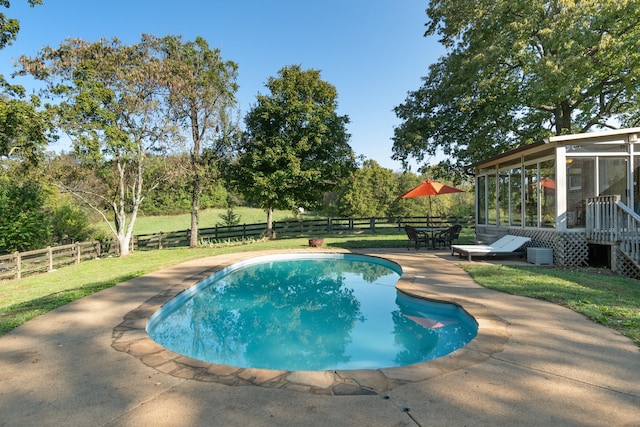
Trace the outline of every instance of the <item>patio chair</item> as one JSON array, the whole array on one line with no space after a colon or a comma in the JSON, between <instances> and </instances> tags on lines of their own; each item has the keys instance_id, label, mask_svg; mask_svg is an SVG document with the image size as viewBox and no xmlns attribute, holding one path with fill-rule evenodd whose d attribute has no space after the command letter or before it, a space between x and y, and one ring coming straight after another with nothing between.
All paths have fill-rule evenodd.
<instances>
[{"instance_id":1,"label":"patio chair","mask_svg":"<svg viewBox=\"0 0 640 427\"><path fill-rule=\"evenodd\" d=\"M462 225L457 224L450 227L446 230L435 234L433 238L433 246L437 246L439 248L442 246L447 247L452 245L453 241L459 238L459 235L462 229Z\"/></svg>"},{"instance_id":2,"label":"patio chair","mask_svg":"<svg viewBox=\"0 0 640 427\"><path fill-rule=\"evenodd\" d=\"M524 252L520 250L531 238L522 236L506 235L496 241L488 245L451 245L451 255L457 253L462 257L463 255L467 256L469 261L471 261L473 256L482 256L486 257L491 256L512 256L516 255L522 257L524 256Z\"/></svg>"},{"instance_id":3,"label":"patio chair","mask_svg":"<svg viewBox=\"0 0 640 427\"><path fill-rule=\"evenodd\" d=\"M428 247L430 240L424 233L420 233L416 228L408 225L405 226L405 231L409 240L407 248L409 250L412 243L415 245L415 250L419 249L420 245L424 244L425 248Z\"/></svg>"}]
</instances>

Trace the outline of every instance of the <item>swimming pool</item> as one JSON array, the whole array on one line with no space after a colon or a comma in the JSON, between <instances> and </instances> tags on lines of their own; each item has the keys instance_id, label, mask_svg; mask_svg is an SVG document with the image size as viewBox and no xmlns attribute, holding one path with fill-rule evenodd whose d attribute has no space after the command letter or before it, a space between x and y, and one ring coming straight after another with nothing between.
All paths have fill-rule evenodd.
<instances>
[{"instance_id":1,"label":"swimming pool","mask_svg":"<svg viewBox=\"0 0 640 427\"><path fill-rule=\"evenodd\" d=\"M400 266L383 258L346 254L294 254L254 258L225 268L184 292L164 306L149 319L147 330L151 338L170 350L194 358L214 363L244 367L295 370L368 369L409 365L445 355L469 342L477 332L477 322L459 306L428 301L411 297L396 290L395 285L402 272Z\"/></svg>"}]
</instances>

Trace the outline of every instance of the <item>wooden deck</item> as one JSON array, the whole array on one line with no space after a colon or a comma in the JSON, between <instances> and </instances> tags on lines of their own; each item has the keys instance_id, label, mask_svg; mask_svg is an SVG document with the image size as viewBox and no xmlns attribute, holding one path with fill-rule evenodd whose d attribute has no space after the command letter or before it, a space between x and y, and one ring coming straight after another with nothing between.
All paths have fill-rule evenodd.
<instances>
[{"instance_id":1,"label":"wooden deck","mask_svg":"<svg viewBox=\"0 0 640 427\"><path fill-rule=\"evenodd\" d=\"M637 277L640 273L640 216L625 204L621 202L619 195L588 198L586 208L586 237L589 244L611 245L611 261L613 270L628 276ZM626 270L633 270L626 274Z\"/></svg>"}]
</instances>

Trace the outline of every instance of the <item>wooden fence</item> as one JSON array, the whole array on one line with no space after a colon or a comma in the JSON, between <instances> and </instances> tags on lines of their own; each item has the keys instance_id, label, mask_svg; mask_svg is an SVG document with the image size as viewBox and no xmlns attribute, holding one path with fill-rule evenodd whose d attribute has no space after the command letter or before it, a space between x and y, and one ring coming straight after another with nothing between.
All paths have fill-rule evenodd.
<instances>
[{"instance_id":1,"label":"wooden fence","mask_svg":"<svg viewBox=\"0 0 640 427\"><path fill-rule=\"evenodd\" d=\"M426 217L338 218L284 221L274 222L273 226L277 237L331 233L362 232L375 232L376 230L395 229L399 231L406 225L421 227L429 226L446 226L459 223L465 227L473 226L474 222L472 217ZM29 275L51 271L64 266L110 254L118 254L116 240L110 240L85 242L5 255L0 255L0 279L17 279ZM234 225L199 229L199 238L201 243L214 243L263 238L266 231L266 223ZM190 230L174 231L133 236L133 250L148 250L190 246Z\"/></svg>"},{"instance_id":2,"label":"wooden fence","mask_svg":"<svg viewBox=\"0 0 640 427\"><path fill-rule=\"evenodd\" d=\"M24 252L17 252L7 255L0 255L0 280L5 279L19 279L22 277L34 274L52 271L58 268L72 264L76 264L89 259L93 259L101 255L101 243L97 241L91 241L59 246L49 247L43 249Z\"/></svg>"},{"instance_id":3,"label":"wooden fence","mask_svg":"<svg viewBox=\"0 0 640 427\"><path fill-rule=\"evenodd\" d=\"M428 225L437 227L458 224L468 227L474 225L473 217L425 217L382 217L360 218L337 218L283 221L273 222L273 228L277 237L286 237L309 234L353 232L363 231L372 232L385 229L395 229L400 230L406 225L424 227ZM199 229L199 239L201 243L214 243L237 240L258 239L264 237L267 225L266 223L256 223L231 226L219 226ZM134 250L157 249L188 246L190 242L190 230L155 233L135 236L133 243Z\"/></svg>"}]
</instances>

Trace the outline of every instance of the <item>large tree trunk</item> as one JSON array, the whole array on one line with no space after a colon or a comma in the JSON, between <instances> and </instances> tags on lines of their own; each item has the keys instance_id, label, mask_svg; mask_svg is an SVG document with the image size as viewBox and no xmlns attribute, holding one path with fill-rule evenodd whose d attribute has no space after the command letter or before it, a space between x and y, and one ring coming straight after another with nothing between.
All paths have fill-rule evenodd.
<instances>
[{"instance_id":1,"label":"large tree trunk","mask_svg":"<svg viewBox=\"0 0 640 427\"><path fill-rule=\"evenodd\" d=\"M127 225L126 218L126 214L123 208L119 208L114 214L116 227L115 232L118 243L119 251L119 256L126 256L130 254L133 225L135 222L133 215Z\"/></svg>"},{"instance_id":2,"label":"large tree trunk","mask_svg":"<svg viewBox=\"0 0 640 427\"><path fill-rule=\"evenodd\" d=\"M197 165L194 165L193 187L192 190L191 213L191 227L190 244L190 248L194 248L198 246L199 220L199 204L201 192L200 183L200 177L197 169Z\"/></svg>"},{"instance_id":3,"label":"large tree trunk","mask_svg":"<svg viewBox=\"0 0 640 427\"><path fill-rule=\"evenodd\" d=\"M193 178L192 196L191 205L191 225L190 248L194 248L197 247L199 238L199 225L198 221L199 211L199 205L201 193L201 182L200 178L201 172L200 141L199 128L197 119L197 115L192 108L191 125L193 144L193 150L190 157L190 161Z\"/></svg>"},{"instance_id":4,"label":"large tree trunk","mask_svg":"<svg viewBox=\"0 0 640 427\"><path fill-rule=\"evenodd\" d=\"M125 167L118 158L116 162L119 178L119 194L117 203L112 204L116 217L116 234L120 251L120 256L126 256L130 254L132 247L133 231L139 208L143 200L142 191L143 193L143 155L139 154L135 171L135 177L130 185L127 185L126 178ZM131 192L131 213L127 224L126 206L127 186Z\"/></svg>"},{"instance_id":5,"label":"large tree trunk","mask_svg":"<svg viewBox=\"0 0 640 427\"><path fill-rule=\"evenodd\" d=\"M130 221L128 225L126 219L125 200L126 194L125 167L121 162L120 158L118 156L116 160L116 165L118 172L119 181L118 182L118 198L117 203L114 204L114 209L116 212L116 235L119 246L120 256L126 256L130 254L130 239L126 230L133 227L133 223Z\"/></svg>"},{"instance_id":6,"label":"large tree trunk","mask_svg":"<svg viewBox=\"0 0 640 427\"><path fill-rule=\"evenodd\" d=\"M555 118L556 135L570 134L572 126L572 120L571 115L572 109L568 100L564 100L556 106L554 114Z\"/></svg>"},{"instance_id":7,"label":"large tree trunk","mask_svg":"<svg viewBox=\"0 0 640 427\"><path fill-rule=\"evenodd\" d=\"M273 228L273 217L274 209L273 204L271 201L267 210L267 228L266 232L267 238L271 239L275 239L276 238L276 234L274 229Z\"/></svg>"}]
</instances>

